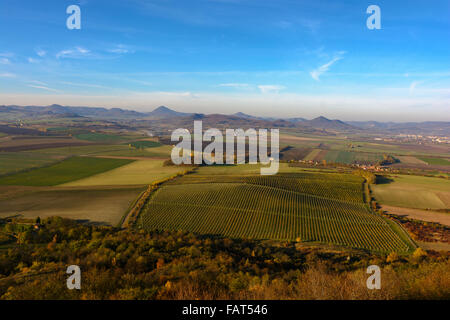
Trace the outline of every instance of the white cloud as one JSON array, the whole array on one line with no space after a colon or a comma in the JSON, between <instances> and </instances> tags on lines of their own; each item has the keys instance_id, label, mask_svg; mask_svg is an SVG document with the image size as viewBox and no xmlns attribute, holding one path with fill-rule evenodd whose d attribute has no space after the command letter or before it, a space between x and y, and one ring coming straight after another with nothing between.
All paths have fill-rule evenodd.
<instances>
[{"instance_id":1,"label":"white cloud","mask_svg":"<svg viewBox=\"0 0 450 320\"><path fill-rule=\"evenodd\" d=\"M47 52L44 50L38 49L37 51L36 49L36 54L41 57L42 57L46 56Z\"/></svg>"},{"instance_id":2,"label":"white cloud","mask_svg":"<svg viewBox=\"0 0 450 320\"><path fill-rule=\"evenodd\" d=\"M225 83L217 85L220 87L229 87L238 88L246 87L250 86L246 83Z\"/></svg>"},{"instance_id":3,"label":"white cloud","mask_svg":"<svg viewBox=\"0 0 450 320\"><path fill-rule=\"evenodd\" d=\"M86 54L90 52L90 51L81 47L76 47L76 50L81 53L84 54Z\"/></svg>"},{"instance_id":4,"label":"white cloud","mask_svg":"<svg viewBox=\"0 0 450 320\"><path fill-rule=\"evenodd\" d=\"M335 57L332 60L316 69L310 72L311 77L315 80L318 81L320 81L320 77L323 73L327 72L332 65L336 62L342 59L343 59L343 54L345 54L345 51L339 51Z\"/></svg>"},{"instance_id":5,"label":"white cloud","mask_svg":"<svg viewBox=\"0 0 450 320\"><path fill-rule=\"evenodd\" d=\"M77 83L65 81L62 81L61 83L66 85L80 87L96 88L103 89L110 89L112 88L108 87L100 85L95 84L81 83Z\"/></svg>"},{"instance_id":6,"label":"white cloud","mask_svg":"<svg viewBox=\"0 0 450 320\"><path fill-rule=\"evenodd\" d=\"M33 58L30 57L27 59L29 63L36 63L39 61Z\"/></svg>"},{"instance_id":7,"label":"white cloud","mask_svg":"<svg viewBox=\"0 0 450 320\"><path fill-rule=\"evenodd\" d=\"M117 54L121 54L134 53L135 51L131 49L127 46L122 44L119 44L114 47L114 48L106 50L108 51L108 52Z\"/></svg>"},{"instance_id":8,"label":"white cloud","mask_svg":"<svg viewBox=\"0 0 450 320\"><path fill-rule=\"evenodd\" d=\"M80 47L75 47L75 48L61 51L56 54L56 58L78 58L87 56L90 54L90 50Z\"/></svg>"},{"instance_id":9,"label":"white cloud","mask_svg":"<svg viewBox=\"0 0 450 320\"><path fill-rule=\"evenodd\" d=\"M7 58L0 58L0 64L2 64L7 65L11 63L9 59Z\"/></svg>"},{"instance_id":10,"label":"white cloud","mask_svg":"<svg viewBox=\"0 0 450 320\"><path fill-rule=\"evenodd\" d=\"M27 86L32 88L39 89L40 89L53 92L58 92L60 91L52 88L46 87L48 86L36 85L29 85Z\"/></svg>"},{"instance_id":11,"label":"white cloud","mask_svg":"<svg viewBox=\"0 0 450 320\"><path fill-rule=\"evenodd\" d=\"M129 52L129 50L128 49L120 48L114 48L116 49L112 49L108 50L108 52L120 54L125 54Z\"/></svg>"},{"instance_id":12,"label":"white cloud","mask_svg":"<svg viewBox=\"0 0 450 320\"><path fill-rule=\"evenodd\" d=\"M26 82L36 84L38 85L47 86L47 84L41 81L35 80L30 80Z\"/></svg>"},{"instance_id":13,"label":"white cloud","mask_svg":"<svg viewBox=\"0 0 450 320\"><path fill-rule=\"evenodd\" d=\"M56 58L65 57L72 54L75 51L71 50L63 50L61 51L56 54Z\"/></svg>"},{"instance_id":14,"label":"white cloud","mask_svg":"<svg viewBox=\"0 0 450 320\"><path fill-rule=\"evenodd\" d=\"M277 93L281 90L285 88L284 86L276 85L258 85L258 87L263 94L270 93Z\"/></svg>"},{"instance_id":15,"label":"white cloud","mask_svg":"<svg viewBox=\"0 0 450 320\"><path fill-rule=\"evenodd\" d=\"M0 73L0 77L11 78L17 77L16 76L16 75L11 73Z\"/></svg>"},{"instance_id":16,"label":"white cloud","mask_svg":"<svg viewBox=\"0 0 450 320\"><path fill-rule=\"evenodd\" d=\"M409 92L411 96L414 92L417 86L418 85L424 82L425 81L413 81L410 86L409 88Z\"/></svg>"},{"instance_id":17,"label":"white cloud","mask_svg":"<svg viewBox=\"0 0 450 320\"><path fill-rule=\"evenodd\" d=\"M172 97L179 97L186 98L184 97L191 98L196 98L199 96L188 91L186 92L171 92L161 91L159 92L153 92L152 94L165 96ZM139 96L147 95L147 93L135 92L134 95Z\"/></svg>"}]
</instances>

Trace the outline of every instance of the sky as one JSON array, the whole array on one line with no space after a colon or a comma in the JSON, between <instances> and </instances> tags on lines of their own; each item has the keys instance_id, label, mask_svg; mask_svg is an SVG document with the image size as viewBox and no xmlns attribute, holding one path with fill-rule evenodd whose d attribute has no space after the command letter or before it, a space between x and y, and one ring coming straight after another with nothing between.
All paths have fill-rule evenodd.
<instances>
[{"instance_id":1,"label":"sky","mask_svg":"<svg viewBox=\"0 0 450 320\"><path fill-rule=\"evenodd\" d=\"M415 1L411 0L382 1L230 0L47 0L0 0L0 105L57 105L117 107L149 112L162 104L179 111L228 114L240 111L258 116L299 117L312 118L320 115L341 120L420 121L433 120L450 121L450 0ZM79 5L81 12L81 29L67 29L66 22L70 15L65 12L69 5ZM381 29L368 29L366 21L372 15L365 12L370 5L380 6Z\"/></svg>"}]
</instances>

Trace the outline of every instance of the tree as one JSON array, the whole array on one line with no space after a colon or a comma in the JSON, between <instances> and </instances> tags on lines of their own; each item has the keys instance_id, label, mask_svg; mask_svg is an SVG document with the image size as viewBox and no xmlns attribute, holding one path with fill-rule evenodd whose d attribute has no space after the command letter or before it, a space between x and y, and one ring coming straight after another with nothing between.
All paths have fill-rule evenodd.
<instances>
[{"instance_id":1,"label":"tree","mask_svg":"<svg viewBox=\"0 0 450 320\"><path fill-rule=\"evenodd\" d=\"M412 255L414 259L419 260L421 260L425 258L426 256L427 258L427 253L423 249L419 247L420 248L418 248L414 251L413 255Z\"/></svg>"},{"instance_id":2,"label":"tree","mask_svg":"<svg viewBox=\"0 0 450 320\"><path fill-rule=\"evenodd\" d=\"M387 263L392 263L398 261L399 257L397 253L395 252L391 252L388 256L386 260Z\"/></svg>"}]
</instances>

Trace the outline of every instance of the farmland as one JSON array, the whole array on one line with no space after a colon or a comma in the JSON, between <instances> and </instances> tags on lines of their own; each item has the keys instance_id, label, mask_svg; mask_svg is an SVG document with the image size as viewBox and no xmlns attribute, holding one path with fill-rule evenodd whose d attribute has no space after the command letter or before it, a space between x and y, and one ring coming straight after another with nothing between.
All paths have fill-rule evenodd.
<instances>
[{"instance_id":1,"label":"farmland","mask_svg":"<svg viewBox=\"0 0 450 320\"><path fill-rule=\"evenodd\" d=\"M75 136L76 138L80 140L84 140L94 142L116 142L124 139L121 136L117 135L108 134L100 133L83 133Z\"/></svg>"},{"instance_id":2,"label":"farmland","mask_svg":"<svg viewBox=\"0 0 450 320\"><path fill-rule=\"evenodd\" d=\"M339 163L348 164L359 163L372 164L377 162L383 159L382 154L376 153L358 152L354 151L336 150L329 150L305 148L294 148L283 152L283 159L288 160L296 160L315 161L319 162L324 161L331 163Z\"/></svg>"},{"instance_id":3,"label":"farmland","mask_svg":"<svg viewBox=\"0 0 450 320\"><path fill-rule=\"evenodd\" d=\"M405 253L412 249L412 244L404 237L399 235L388 222L378 215L369 211L364 201L362 180L355 176L338 174L321 174L302 172L297 175L268 177L252 176L204 176L197 174L186 176L165 185L155 192L140 218L140 225L147 229L186 230L203 234L219 234L234 238L269 239L325 243L382 252L396 251Z\"/></svg>"},{"instance_id":4,"label":"farmland","mask_svg":"<svg viewBox=\"0 0 450 320\"><path fill-rule=\"evenodd\" d=\"M289 134L280 134L280 145L283 147L289 146L293 149L286 151L287 160L323 161L350 164L355 162L368 164L375 163L383 158L382 155L385 154L402 157L401 161L402 163L415 165L420 164L439 165L441 166L449 164L447 160L450 155L447 147L443 145L421 145L409 143L390 142L378 141L374 142L358 136L320 136L308 134L299 134L292 132ZM437 156L441 158L435 158L429 155ZM430 161L421 161L426 158Z\"/></svg>"},{"instance_id":5,"label":"farmland","mask_svg":"<svg viewBox=\"0 0 450 320\"><path fill-rule=\"evenodd\" d=\"M51 148L39 150L39 153L62 155L81 155L104 156L137 157L160 158L169 158L172 147L165 145L137 149L126 145L105 145L100 145L80 146L56 148Z\"/></svg>"},{"instance_id":6,"label":"farmland","mask_svg":"<svg viewBox=\"0 0 450 320\"><path fill-rule=\"evenodd\" d=\"M450 207L450 184L449 180L445 179L426 177L402 175L397 175L395 176L390 176L391 181L389 183L376 185L372 186L373 193L375 197L381 204L400 207L422 209L445 209Z\"/></svg>"},{"instance_id":7,"label":"farmland","mask_svg":"<svg viewBox=\"0 0 450 320\"><path fill-rule=\"evenodd\" d=\"M47 167L39 168L28 171L10 175L3 177L0 181L0 185L12 185L35 186L52 186L76 180L113 169L131 162L131 160L121 159L108 159L81 157L73 157Z\"/></svg>"},{"instance_id":8,"label":"farmland","mask_svg":"<svg viewBox=\"0 0 450 320\"><path fill-rule=\"evenodd\" d=\"M0 218L17 216L21 218L27 218L34 219L38 216L42 218L57 216L88 222L112 225L117 225L123 216L143 189L142 187L129 187L111 188L107 187L97 188L46 188L39 187L39 188L27 189L24 193L20 194L0 200Z\"/></svg>"},{"instance_id":9,"label":"farmland","mask_svg":"<svg viewBox=\"0 0 450 320\"><path fill-rule=\"evenodd\" d=\"M186 167L169 166L164 168L163 164L163 160L138 160L106 172L97 174L86 178L67 183L63 186L83 186L106 185L131 185L150 184L155 181L164 179L186 170Z\"/></svg>"},{"instance_id":10,"label":"farmland","mask_svg":"<svg viewBox=\"0 0 450 320\"><path fill-rule=\"evenodd\" d=\"M423 161L416 157L410 156L398 156L397 158L399 159L401 163L407 164L418 165L425 165L428 164L424 161Z\"/></svg>"},{"instance_id":11,"label":"farmland","mask_svg":"<svg viewBox=\"0 0 450 320\"><path fill-rule=\"evenodd\" d=\"M10 136L4 138L0 145L0 151L7 152L27 151L32 150L38 150L47 148L51 148L71 146L78 146L91 144L91 142L74 139L67 137L58 138L38 137L8 137Z\"/></svg>"},{"instance_id":12,"label":"farmland","mask_svg":"<svg viewBox=\"0 0 450 320\"><path fill-rule=\"evenodd\" d=\"M161 144L159 142L146 140L142 140L138 141L130 142L129 145L135 148L141 149L148 148L152 148L161 146Z\"/></svg>"},{"instance_id":13,"label":"farmland","mask_svg":"<svg viewBox=\"0 0 450 320\"><path fill-rule=\"evenodd\" d=\"M330 163L341 163L345 164L362 163L372 164L377 162L383 159L381 154L370 153L356 152L349 151L329 150L324 150L314 149L311 153L307 155L307 160L319 161L319 162L324 160Z\"/></svg>"},{"instance_id":14,"label":"farmland","mask_svg":"<svg viewBox=\"0 0 450 320\"><path fill-rule=\"evenodd\" d=\"M0 152L0 175L7 174L31 168L45 166L58 161L61 157L54 155L50 155L28 152Z\"/></svg>"},{"instance_id":15,"label":"farmland","mask_svg":"<svg viewBox=\"0 0 450 320\"><path fill-rule=\"evenodd\" d=\"M450 161L447 159L439 158L421 157L420 158L420 159L430 165L450 165Z\"/></svg>"}]
</instances>

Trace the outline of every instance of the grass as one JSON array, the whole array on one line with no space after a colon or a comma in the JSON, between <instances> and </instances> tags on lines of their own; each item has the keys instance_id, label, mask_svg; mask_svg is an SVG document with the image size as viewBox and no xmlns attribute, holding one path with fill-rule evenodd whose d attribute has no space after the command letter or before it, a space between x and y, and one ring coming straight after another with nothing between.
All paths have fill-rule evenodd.
<instances>
[{"instance_id":1,"label":"grass","mask_svg":"<svg viewBox=\"0 0 450 320\"><path fill-rule=\"evenodd\" d=\"M69 147L55 148L45 149L39 150L39 152L48 154L65 155L81 155L104 156L136 157L150 157L166 158L170 157L170 155L172 148L171 146L163 145L156 147L141 149L130 148L128 145L96 145L94 146L85 146Z\"/></svg>"},{"instance_id":2,"label":"grass","mask_svg":"<svg viewBox=\"0 0 450 320\"><path fill-rule=\"evenodd\" d=\"M105 134L101 133L84 133L76 135L75 134L76 139L83 140L95 142L115 142L119 141L123 139L124 138L118 135Z\"/></svg>"},{"instance_id":3,"label":"grass","mask_svg":"<svg viewBox=\"0 0 450 320\"><path fill-rule=\"evenodd\" d=\"M212 175L210 176L219 175L260 175L260 167L267 167L267 165L255 164L242 164L238 165L231 165L203 166L198 168L197 173L204 175ZM333 172L337 172L333 169L327 170L326 169L304 168L294 167L290 167L288 163L279 163L279 173L296 173L317 171L320 170L320 172L326 172L330 171Z\"/></svg>"},{"instance_id":4,"label":"grass","mask_svg":"<svg viewBox=\"0 0 450 320\"><path fill-rule=\"evenodd\" d=\"M87 146L78 146L68 147L50 148L38 150L37 152L44 154L67 155L65 156L74 155L96 155L104 153L102 152L120 151L129 149L129 147L124 145L89 145Z\"/></svg>"},{"instance_id":5,"label":"grass","mask_svg":"<svg viewBox=\"0 0 450 320\"><path fill-rule=\"evenodd\" d=\"M319 149L313 149L303 160L309 161L314 160L317 155L318 155L321 150Z\"/></svg>"},{"instance_id":6,"label":"grass","mask_svg":"<svg viewBox=\"0 0 450 320\"><path fill-rule=\"evenodd\" d=\"M391 177L390 178L394 181L386 184L374 185L372 187L373 193L378 202L382 204L399 207L425 209L444 209L448 208L444 199L450 195L450 181L446 179L408 175L400 175Z\"/></svg>"},{"instance_id":7,"label":"grass","mask_svg":"<svg viewBox=\"0 0 450 320\"><path fill-rule=\"evenodd\" d=\"M446 159L440 158L421 157L418 158L430 165L450 165L450 161Z\"/></svg>"},{"instance_id":8,"label":"grass","mask_svg":"<svg viewBox=\"0 0 450 320\"><path fill-rule=\"evenodd\" d=\"M257 164L253 165L254 164L243 164L239 165L231 165L203 166L198 169L199 174L208 175L228 175L232 174L239 175L250 175L259 174L260 172L261 165Z\"/></svg>"},{"instance_id":9,"label":"grass","mask_svg":"<svg viewBox=\"0 0 450 320\"><path fill-rule=\"evenodd\" d=\"M362 181L353 175L304 173L298 175L276 176L264 177L246 174L241 170L231 176L192 174L166 184L155 192L140 217L139 223L146 229L173 230L183 230L203 234L218 234L234 238L243 238L304 241L338 245L381 252L397 251L403 253L409 252L414 245L400 236L385 219L369 210L363 199Z\"/></svg>"},{"instance_id":10,"label":"grass","mask_svg":"<svg viewBox=\"0 0 450 320\"><path fill-rule=\"evenodd\" d=\"M419 165L428 164L425 162L424 161L412 156L398 156L397 158L401 161L399 162L406 164Z\"/></svg>"},{"instance_id":11,"label":"grass","mask_svg":"<svg viewBox=\"0 0 450 320\"><path fill-rule=\"evenodd\" d=\"M37 217L45 218L52 216L61 216L61 217L98 223L112 225L114 226L118 224L131 205L144 188L135 187L131 188L122 187L120 188L85 188L81 189L63 188L52 188L49 190L38 191L30 192L5 200L0 200L0 217L4 217L13 216L18 214L25 218L29 218L33 219Z\"/></svg>"},{"instance_id":12,"label":"grass","mask_svg":"<svg viewBox=\"0 0 450 320\"><path fill-rule=\"evenodd\" d=\"M67 183L63 186L83 186L106 185L132 185L149 184L155 181L170 177L187 169L186 167L168 166L164 168L162 160L138 160L115 169L79 180Z\"/></svg>"},{"instance_id":13,"label":"grass","mask_svg":"<svg viewBox=\"0 0 450 320\"><path fill-rule=\"evenodd\" d=\"M156 141L143 140L139 141L136 141L128 143L130 144L128 145L138 149L151 148L153 148L161 146L162 145L158 142Z\"/></svg>"},{"instance_id":14,"label":"grass","mask_svg":"<svg viewBox=\"0 0 450 320\"><path fill-rule=\"evenodd\" d=\"M381 154L365 153L360 152L340 151L328 151L323 159L329 162L338 163L351 164L356 162L361 163L375 163L383 158Z\"/></svg>"},{"instance_id":15,"label":"grass","mask_svg":"<svg viewBox=\"0 0 450 320\"><path fill-rule=\"evenodd\" d=\"M50 164L59 160L59 157L52 155L35 153L33 152L0 152L0 175L13 173L27 169L44 166Z\"/></svg>"},{"instance_id":16,"label":"grass","mask_svg":"<svg viewBox=\"0 0 450 320\"><path fill-rule=\"evenodd\" d=\"M169 158L171 153L172 147L165 145L161 145L160 147L156 147L141 149L130 149L127 145L125 149L119 149L112 151L106 151L101 153L101 155L113 156L130 157L137 157L160 158Z\"/></svg>"},{"instance_id":17,"label":"grass","mask_svg":"<svg viewBox=\"0 0 450 320\"><path fill-rule=\"evenodd\" d=\"M43 186L52 186L84 178L99 173L111 170L131 162L131 160L123 159L106 159L100 158L74 157L50 166L31 170L26 172L22 172L4 177L0 179L0 184L5 185Z\"/></svg>"}]
</instances>

